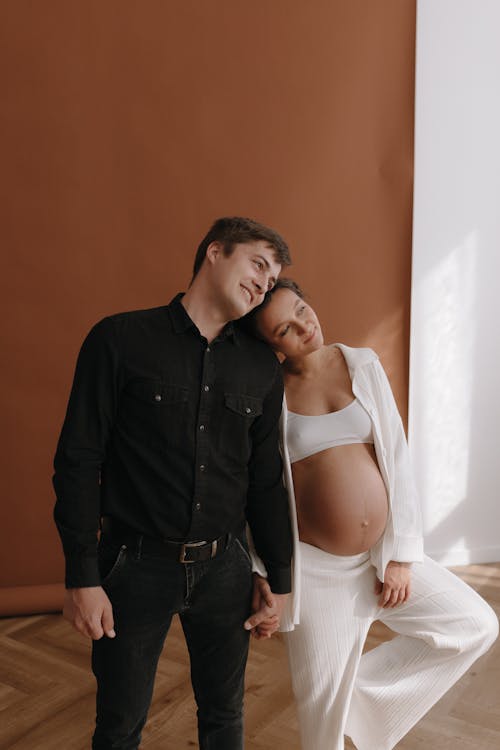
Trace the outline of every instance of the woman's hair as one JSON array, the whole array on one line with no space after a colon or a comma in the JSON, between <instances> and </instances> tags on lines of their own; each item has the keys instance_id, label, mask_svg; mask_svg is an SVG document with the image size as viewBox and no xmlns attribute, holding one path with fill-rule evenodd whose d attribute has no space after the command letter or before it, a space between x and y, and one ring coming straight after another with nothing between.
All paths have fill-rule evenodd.
<instances>
[{"instance_id":1,"label":"woman's hair","mask_svg":"<svg viewBox=\"0 0 500 750\"><path fill-rule=\"evenodd\" d=\"M290 278L278 278L273 288L266 293L261 304L255 308L249 313L238 321L239 326L248 333L254 337L262 339L258 326L258 319L261 312L270 302L275 292L280 289L288 289L296 294L300 299L305 299L305 294L297 283Z\"/></svg>"}]
</instances>

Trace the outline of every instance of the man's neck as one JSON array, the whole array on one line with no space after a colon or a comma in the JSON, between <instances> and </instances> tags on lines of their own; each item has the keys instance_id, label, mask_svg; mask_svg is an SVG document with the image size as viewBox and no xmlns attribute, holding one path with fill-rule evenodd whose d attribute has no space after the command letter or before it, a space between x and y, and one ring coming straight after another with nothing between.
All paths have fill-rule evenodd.
<instances>
[{"instance_id":1,"label":"man's neck","mask_svg":"<svg viewBox=\"0 0 500 750\"><path fill-rule=\"evenodd\" d=\"M209 343L215 339L229 321L225 317L217 304L217 302L209 293L208 289L203 288L195 282L180 300L191 319L195 324L202 335L206 338Z\"/></svg>"}]
</instances>

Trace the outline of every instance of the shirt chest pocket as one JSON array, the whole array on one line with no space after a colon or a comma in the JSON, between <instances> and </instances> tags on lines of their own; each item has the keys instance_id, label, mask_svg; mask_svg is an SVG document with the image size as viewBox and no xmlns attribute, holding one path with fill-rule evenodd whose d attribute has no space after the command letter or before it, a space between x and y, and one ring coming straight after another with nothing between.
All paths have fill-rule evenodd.
<instances>
[{"instance_id":1,"label":"shirt chest pocket","mask_svg":"<svg viewBox=\"0 0 500 750\"><path fill-rule=\"evenodd\" d=\"M185 421L189 392L186 387L175 384L163 383L157 380L144 378L137 378L130 383L126 391L126 404L122 414L122 425L143 441L149 442L167 439L180 440L180 432Z\"/></svg>"},{"instance_id":2,"label":"shirt chest pocket","mask_svg":"<svg viewBox=\"0 0 500 750\"><path fill-rule=\"evenodd\" d=\"M130 385L129 394L135 401L140 403L144 406L149 406L156 409L162 409L185 403L188 401L188 388L174 384L166 384L151 379L137 379Z\"/></svg>"},{"instance_id":3,"label":"shirt chest pocket","mask_svg":"<svg viewBox=\"0 0 500 750\"><path fill-rule=\"evenodd\" d=\"M234 414L243 417L247 420L252 420L256 417L262 414L263 403L261 398L250 396L244 394L224 393L224 399L225 405L228 410Z\"/></svg>"},{"instance_id":4,"label":"shirt chest pocket","mask_svg":"<svg viewBox=\"0 0 500 750\"><path fill-rule=\"evenodd\" d=\"M251 428L255 418L262 414L263 402L260 398L244 394L230 393L225 392L224 397L224 407L221 421L220 440L220 449L231 463L234 471L246 471L252 448L251 433Z\"/></svg>"}]
</instances>

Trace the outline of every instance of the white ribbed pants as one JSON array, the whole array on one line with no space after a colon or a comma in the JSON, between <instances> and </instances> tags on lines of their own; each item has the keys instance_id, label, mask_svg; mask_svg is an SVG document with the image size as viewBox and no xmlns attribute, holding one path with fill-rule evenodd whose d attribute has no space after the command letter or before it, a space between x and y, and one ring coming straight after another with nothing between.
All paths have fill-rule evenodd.
<instances>
[{"instance_id":1,"label":"white ribbed pants","mask_svg":"<svg viewBox=\"0 0 500 750\"><path fill-rule=\"evenodd\" d=\"M498 635L498 619L487 603L473 590L453 574L427 557L412 566L412 586L410 598L405 604L385 609L379 607L374 591L375 569L370 563L368 553L349 557L332 555L301 541L302 568L300 625L286 636L292 682L298 708L302 746L303 750L344 750L344 734L350 736L358 750L390 750L492 644ZM384 643L363 655L362 651L370 625L378 619L398 634L392 641Z\"/></svg>"}]
</instances>

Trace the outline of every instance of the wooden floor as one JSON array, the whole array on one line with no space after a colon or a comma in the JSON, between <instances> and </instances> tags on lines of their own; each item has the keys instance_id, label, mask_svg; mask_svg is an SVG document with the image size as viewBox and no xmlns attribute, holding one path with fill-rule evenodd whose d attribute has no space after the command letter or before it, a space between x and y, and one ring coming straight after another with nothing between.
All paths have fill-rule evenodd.
<instances>
[{"instance_id":1,"label":"wooden floor","mask_svg":"<svg viewBox=\"0 0 500 750\"><path fill-rule=\"evenodd\" d=\"M86 750L90 747L90 738L94 712L94 683L89 671L89 643L77 634L57 615L0 619L0 749L5 750ZM400 750L500 750L500 640L396 747ZM271 642L253 642L247 671L246 710L246 750L299 750L297 720L291 692L283 641L275 637ZM195 710L189 681L187 653L178 622L174 622L160 663L153 703L141 746L143 750L196 748ZM454 570L481 593L500 615L500 564L470 566ZM368 649L391 636L389 632L377 622L370 632ZM354 747L347 740L346 748Z\"/></svg>"}]
</instances>

